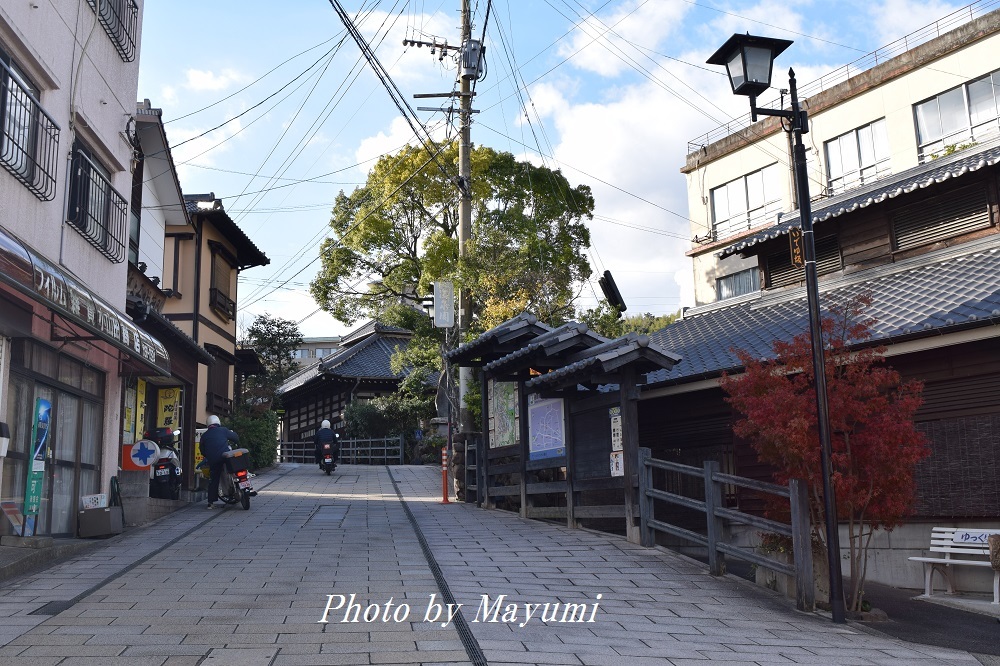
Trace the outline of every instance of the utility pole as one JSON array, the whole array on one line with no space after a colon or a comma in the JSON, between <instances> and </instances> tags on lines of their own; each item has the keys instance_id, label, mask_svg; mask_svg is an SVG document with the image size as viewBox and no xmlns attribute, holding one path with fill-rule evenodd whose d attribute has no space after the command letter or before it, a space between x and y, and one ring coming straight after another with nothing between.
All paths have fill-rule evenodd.
<instances>
[{"instance_id":1,"label":"utility pole","mask_svg":"<svg viewBox=\"0 0 1000 666\"><path fill-rule=\"evenodd\" d=\"M472 200L471 195L471 119L472 83L478 75L479 48L473 55L471 45L471 21L469 0L461 0L461 41L462 47L459 64L460 96L459 189L460 193L459 216L459 264L467 257L471 231ZM459 429L462 434L471 432L472 426L465 400L472 378L471 367L459 367ZM471 322L471 300L467 289L461 288L459 294L459 345L463 343ZM470 66L473 73L469 76Z\"/></svg>"}]
</instances>

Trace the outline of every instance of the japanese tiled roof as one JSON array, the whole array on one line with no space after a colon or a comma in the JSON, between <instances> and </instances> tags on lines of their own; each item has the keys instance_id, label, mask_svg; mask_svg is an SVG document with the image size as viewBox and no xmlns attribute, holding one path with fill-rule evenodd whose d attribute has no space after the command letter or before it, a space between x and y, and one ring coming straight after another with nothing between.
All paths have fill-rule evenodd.
<instances>
[{"instance_id":1,"label":"japanese tiled roof","mask_svg":"<svg viewBox=\"0 0 1000 666\"><path fill-rule=\"evenodd\" d=\"M894 342L923 337L940 336L968 328L1000 325L1000 249L997 235L983 240L905 260L892 265L821 283L820 310L826 312L824 304L842 302L860 293L869 292L874 301L864 314L877 320L873 329L875 342ZM648 384L681 382L717 376L720 372L739 368L739 362L732 348L745 350L760 358L773 357L772 344L777 339L788 340L808 329L807 304L803 288L754 294L688 310L681 319L650 336L653 343L684 358L673 369L649 373Z\"/></svg>"},{"instance_id":2,"label":"japanese tiled roof","mask_svg":"<svg viewBox=\"0 0 1000 666\"><path fill-rule=\"evenodd\" d=\"M854 189L831 198L813 202L812 219L814 224L907 194L953 178L959 178L1000 162L1000 144L996 139L923 164L860 188ZM762 242L788 234L791 228L801 228L800 212L796 210L788 213L779 214L775 225L733 243L718 253L721 258L742 252Z\"/></svg>"},{"instance_id":3,"label":"japanese tiled roof","mask_svg":"<svg viewBox=\"0 0 1000 666\"><path fill-rule=\"evenodd\" d=\"M347 347L375 333L386 334L408 334L412 333L407 329L382 324L372 320L341 337L339 343L341 347Z\"/></svg>"},{"instance_id":4,"label":"japanese tiled roof","mask_svg":"<svg viewBox=\"0 0 1000 666\"><path fill-rule=\"evenodd\" d=\"M256 266L264 266L270 264L270 259L250 240L225 211L221 199L216 199L214 193L205 194L184 194L185 206L189 214L197 214L210 218L212 222L229 242L235 247L239 256L238 260L241 268L248 268Z\"/></svg>"},{"instance_id":5,"label":"japanese tiled roof","mask_svg":"<svg viewBox=\"0 0 1000 666\"><path fill-rule=\"evenodd\" d=\"M509 368L521 361L529 364L531 359L555 355L574 347L591 347L607 342L608 339L590 330L585 323L570 322L535 337L518 349L496 360L487 363L483 366L486 371L494 371L505 367Z\"/></svg>"},{"instance_id":6,"label":"japanese tiled roof","mask_svg":"<svg viewBox=\"0 0 1000 666\"><path fill-rule=\"evenodd\" d=\"M485 332L475 339L463 344L443 356L451 362L467 362L478 357L494 348L501 343L509 342L513 344L512 351L521 347L515 340L530 339L553 330L550 326L538 321L536 317L529 313L524 312Z\"/></svg>"},{"instance_id":7,"label":"japanese tiled roof","mask_svg":"<svg viewBox=\"0 0 1000 666\"><path fill-rule=\"evenodd\" d=\"M406 371L394 372L391 367L392 356L398 351L408 345L411 332L405 329L379 325L369 323L343 337L350 340L350 346L342 347L324 358L315 360L288 378L277 392L283 394L306 385L312 381L321 378L349 381L365 380L369 381L388 380L398 380L406 375Z\"/></svg>"},{"instance_id":8,"label":"japanese tiled roof","mask_svg":"<svg viewBox=\"0 0 1000 666\"><path fill-rule=\"evenodd\" d=\"M681 361L680 357L651 343L648 336L631 332L624 336L583 350L569 357L566 365L527 381L524 386L529 389L544 386L568 386L587 381L590 374L606 374L619 369L626 364L632 363L638 372L646 372L654 368L669 369Z\"/></svg>"}]
</instances>

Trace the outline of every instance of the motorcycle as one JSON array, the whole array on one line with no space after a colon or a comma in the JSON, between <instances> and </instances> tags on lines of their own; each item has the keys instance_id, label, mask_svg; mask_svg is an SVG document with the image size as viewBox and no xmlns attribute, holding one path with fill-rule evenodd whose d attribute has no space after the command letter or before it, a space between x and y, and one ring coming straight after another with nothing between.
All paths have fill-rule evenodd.
<instances>
[{"instance_id":1,"label":"motorcycle","mask_svg":"<svg viewBox=\"0 0 1000 666\"><path fill-rule=\"evenodd\" d=\"M145 434L145 438L156 443L159 450L158 458L150 467L149 496L152 498L178 500L180 496L182 470L177 452L174 446L175 437L181 432L167 428L157 428L154 432Z\"/></svg>"},{"instance_id":2,"label":"motorcycle","mask_svg":"<svg viewBox=\"0 0 1000 666\"><path fill-rule=\"evenodd\" d=\"M335 456L333 446L329 443L327 443L322 445L322 460L321 467L329 477L336 468Z\"/></svg>"},{"instance_id":3,"label":"motorcycle","mask_svg":"<svg viewBox=\"0 0 1000 666\"><path fill-rule=\"evenodd\" d=\"M224 504L231 505L239 503L245 511L250 508L250 499L257 494L253 488L250 480L252 476L249 471L249 450L244 448L237 448L223 453L224 464L219 486L219 498Z\"/></svg>"}]
</instances>

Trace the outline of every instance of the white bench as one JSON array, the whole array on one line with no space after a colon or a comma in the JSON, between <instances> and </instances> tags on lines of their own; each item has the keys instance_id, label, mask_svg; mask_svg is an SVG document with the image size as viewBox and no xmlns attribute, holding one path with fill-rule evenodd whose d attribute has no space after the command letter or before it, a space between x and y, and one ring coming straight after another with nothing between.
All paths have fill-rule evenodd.
<instances>
[{"instance_id":1,"label":"white bench","mask_svg":"<svg viewBox=\"0 0 1000 666\"><path fill-rule=\"evenodd\" d=\"M955 589L951 566L992 567L989 558L989 548L987 540L989 535L1000 533L1000 529L958 528L951 527L933 527L929 552L944 554L936 557L909 557L908 560L923 563L925 580L924 596L932 596L932 579L934 571L939 571L946 582L947 594L955 594ZM993 570L993 604L1000 604L1000 570Z\"/></svg>"}]
</instances>

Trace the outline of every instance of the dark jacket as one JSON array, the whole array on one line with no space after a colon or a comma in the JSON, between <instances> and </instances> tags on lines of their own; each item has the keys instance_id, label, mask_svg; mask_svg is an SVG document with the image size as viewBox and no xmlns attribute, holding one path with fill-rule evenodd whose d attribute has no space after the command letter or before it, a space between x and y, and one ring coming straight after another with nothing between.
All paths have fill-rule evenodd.
<instances>
[{"instance_id":1,"label":"dark jacket","mask_svg":"<svg viewBox=\"0 0 1000 666\"><path fill-rule=\"evenodd\" d=\"M231 430L220 425L212 425L201 435L200 442L200 451L209 464L216 464L222 460L222 454L229 450L229 441L239 444L239 438L237 434Z\"/></svg>"},{"instance_id":2,"label":"dark jacket","mask_svg":"<svg viewBox=\"0 0 1000 666\"><path fill-rule=\"evenodd\" d=\"M315 450L318 461L322 451L323 444L330 444L335 460L339 451L339 443L332 429L328 428L320 428L316 433L314 437Z\"/></svg>"}]
</instances>

